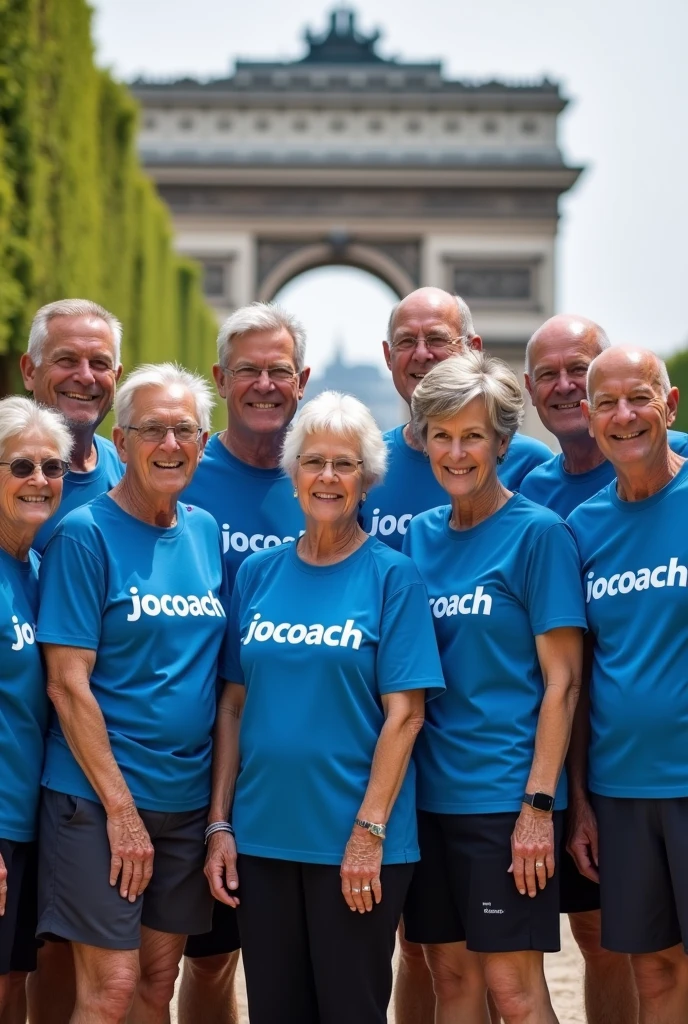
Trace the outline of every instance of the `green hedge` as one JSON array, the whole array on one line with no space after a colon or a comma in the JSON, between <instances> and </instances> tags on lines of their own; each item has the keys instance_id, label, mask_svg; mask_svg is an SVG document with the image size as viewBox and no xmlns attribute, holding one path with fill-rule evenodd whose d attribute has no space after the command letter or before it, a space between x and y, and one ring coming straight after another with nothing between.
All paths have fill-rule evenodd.
<instances>
[{"instance_id":1,"label":"green hedge","mask_svg":"<svg viewBox=\"0 0 688 1024\"><path fill-rule=\"evenodd\" d=\"M679 388L680 398L677 419L674 425L676 429L688 431L688 350L676 354L666 360L670 379L672 384Z\"/></svg>"},{"instance_id":2,"label":"green hedge","mask_svg":"<svg viewBox=\"0 0 688 1024\"><path fill-rule=\"evenodd\" d=\"M139 362L174 359L207 374L214 359L215 317L203 298L198 266L174 253L172 219L141 168L136 154L137 106L127 89L95 65L91 35L91 12L85 0L0 0L0 392L16 391L20 386L16 363L25 346L30 322L38 306L61 297L88 297L103 304L120 318L124 326L123 361L127 370Z\"/></svg>"}]
</instances>

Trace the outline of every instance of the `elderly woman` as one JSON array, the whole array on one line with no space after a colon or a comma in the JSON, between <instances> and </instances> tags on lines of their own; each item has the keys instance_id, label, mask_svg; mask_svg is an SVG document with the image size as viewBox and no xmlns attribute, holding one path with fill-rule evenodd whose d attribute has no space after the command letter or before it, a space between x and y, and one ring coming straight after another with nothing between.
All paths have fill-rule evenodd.
<instances>
[{"instance_id":1,"label":"elderly woman","mask_svg":"<svg viewBox=\"0 0 688 1024\"><path fill-rule=\"evenodd\" d=\"M427 586L447 689L428 709L426 727L416 747L421 863L412 884L404 914L407 938L424 944L437 996L437 1022L487 1023L484 978L506 1024L544 1024L555 1021L543 972L543 952L559 949L558 877L553 873L567 791L561 774L579 689L585 616L577 550L571 531L556 514L504 488L497 469L522 418L523 402L518 381L506 364L479 352L448 359L429 372L413 394L413 415L435 476L451 504L421 514L411 523L404 543Z\"/></svg>"},{"instance_id":2,"label":"elderly woman","mask_svg":"<svg viewBox=\"0 0 688 1024\"><path fill-rule=\"evenodd\" d=\"M41 603L37 634L46 654L49 693L56 711L47 739L41 814L38 935L57 935L73 942L77 980L76 1021L122 1022L130 1010L134 1021L165 1022L185 936L210 928L212 903L203 874L205 828L210 794L211 734L215 715L218 654L225 634L224 573L218 527L208 513L177 501L196 468L209 432L211 400L205 381L170 364L142 366L131 374L117 395L113 438L126 472L116 487L66 516L49 539L41 569Z\"/></svg>"},{"instance_id":3,"label":"elderly woman","mask_svg":"<svg viewBox=\"0 0 688 1024\"><path fill-rule=\"evenodd\" d=\"M36 968L36 950L34 941L36 872L35 843L43 752L48 713L43 667L34 632L38 609L38 557L30 549L37 532L58 509L72 444L70 434L61 416L21 396L0 400L0 549L3 667L0 679L0 761L3 783L0 793L0 1014L4 1011L9 993L10 972L21 974Z\"/></svg>"},{"instance_id":4,"label":"elderly woman","mask_svg":"<svg viewBox=\"0 0 688 1024\"><path fill-rule=\"evenodd\" d=\"M423 723L425 694L444 688L425 589L411 561L363 532L356 519L366 490L383 477L385 445L370 412L354 398L327 391L308 403L285 442L282 465L293 481L306 523L305 534L297 541L254 554L239 569L232 601L226 687L221 700L216 735L209 850L206 871L215 897L238 908L251 1024L383 1024L391 990L391 964L395 932L417 854L414 769L408 765L414 740Z\"/></svg>"}]
</instances>

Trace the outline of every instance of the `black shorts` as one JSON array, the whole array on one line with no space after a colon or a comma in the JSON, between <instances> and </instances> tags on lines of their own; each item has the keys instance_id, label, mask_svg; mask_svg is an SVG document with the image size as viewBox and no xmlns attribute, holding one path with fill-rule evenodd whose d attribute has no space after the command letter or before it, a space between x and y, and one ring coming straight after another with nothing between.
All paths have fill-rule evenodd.
<instances>
[{"instance_id":1,"label":"black shorts","mask_svg":"<svg viewBox=\"0 0 688 1024\"><path fill-rule=\"evenodd\" d=\"M10 971L27 972L35 970L38 944L35 938L37 911L37 865L36 844L0 839L0 850L7 872L7 893L5 913L0 919L0 975L7 975Z\"/></svg>"},{"instance_id":2,"label":"black shorts","mask_svg":"<svg viewBox=\"0 0 688 1024\"><path fill-rule=\"evenodd\" d=\"M598 821L602 923L602 946L612 951L633 954L654 953L682 943L688 953L688 798L653 799L611 798L593 794L592 800Z\"/></svg>"},{"instance_id":3,"label":"black shorts","mask_svg":"<svg viewBox=\"0 0 688 1024\"><path fill-rule=\"evenodd\" d=\"M119 886L109 885L111 852L107 835L105 811L99 803L43 788L40 816L38 895L39 917L37 933L41 938L56 936L95 947L118 950L140 948L140 925L163 932L183 935L199 932L210 927L214 902L203 872L205 856L204 831L207 819L207 809L173 813L138 810L155 850L152 877L144 893L132 903L119 895Z\"/></svg>"},{"instance_id":4,"label":"black shorts","mask_svg":"<svg viewBox=\"0 0 688 1024\"><path fill-rule=\"evenodd\" d=\"M568 830L567 812L564 812L564 827L557 869L559 873L560 897L560 908L562 914L573 914L600 910L600 885L580 874L573 858L566 849Z\"/></svg>"},{"instance_id":5,"label":"black shorts","mask_svg":"<svg viewBox=\"0 0 688 1024\"><path fill-rule=\"evenodd\" d=\"M203 934L189 935L185 946L184 955L191 958L201 958L232 953L240 948L240 941L236 910L219 901L215 901L213 910L212 927L210 931ZM236 895L240 895L237 889Z\"/></svg>"},{"instance_id":6,"label":"black shorts","mask_svg":"<svg viewBox=\"0 0 688 1024\"><path fill-rule=\"evenodd\" d=\"M519 893L508 870L511 862L510 838L519 812L471 815L449 815L418 811L418 820L421 861L416 867L404 910L405 933L408 941L432 944L466 941L468 948L477 952L510 952L528 950L554 952L560 949L558 872L534 898ZM562 831L562 812L554 812L555 848L559 848Z\"/></svg>"}]
</instances>

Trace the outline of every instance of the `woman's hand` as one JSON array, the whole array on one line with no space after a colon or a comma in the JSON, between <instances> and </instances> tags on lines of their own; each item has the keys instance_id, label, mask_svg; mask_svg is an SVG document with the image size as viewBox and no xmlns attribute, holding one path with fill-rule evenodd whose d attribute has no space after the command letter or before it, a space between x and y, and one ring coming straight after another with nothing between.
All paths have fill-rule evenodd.
<instances>
[{"instance_id":1,"label":"woman's hand","mask_svg":"<svg viewBox=\"0 0 688 1024\"><path fill-rule=\"evenodd\" d=\"M383 840L373 835L367 830L355 825L346 847L340 871L342 882L342 893L350 909L362 913L373 910L373 901L380 903L382 896L380 876Z\"/></svg>"},{"instance_id":2,"label":"woman's hand","mask_svg":"<svg viewBox=\"0 0 688 1024\"><path fill-rule=\"evenodd\" d=\"M133 804L123 812L107 816L107 831L111 852L110 885L115 886L120 877L120 895L133 903L144 891L152 876L153 869L154 849L145 826Z\"/></svg>"},{"instance_id":3,"label":"woman's hand","mask_svg":"<svg viewBox=\"0 0 688 1024\"><path fill-rule=\"evenodd\" d=\"M240 902L238 897L231 895L231 891L238 889L239 883L236 867L237 854L234 836L230 832L223 831L212 834L209 840L204 871L209 883L211 892L215 899L233 908L237 907Z\"/></svg>"},{"instance_id":4,"label":"woman's hand","mask_svg":"<svg viewBox=\"0 0 688 1024\"><path fill-rule=\"evenodd\" d=\"M555 866L554 832L552 815L524 805L518 818L511 838L512 860L509 872L513 873L515 883L519 893L535 897L539 888L544 890L548 878L553 877Z\"/></svg>"},{"instance_id":5,"label":"woman's hand","mask_svg":"<svg viewBox=\"0 0 688 1024\"><path fill-rule=\"evenodd\" d=\"M8 886L7 883L7 870L2 856L0 854L0 917L4 915L5 911Z\"/></svg>"},{"instance_id":6,"label":"woman's hand","mask_svg":"<svg viewBox=\"0 0 688 1024\"><path fill-rule=\"evenodd\" d=\"M598 858L598 828L595 814L589 802L585 798L571 802L568 813L569 829L568 833L567 850L573 858L580 874L594 882L599 883Z\"/></svg>"}]
</instances>

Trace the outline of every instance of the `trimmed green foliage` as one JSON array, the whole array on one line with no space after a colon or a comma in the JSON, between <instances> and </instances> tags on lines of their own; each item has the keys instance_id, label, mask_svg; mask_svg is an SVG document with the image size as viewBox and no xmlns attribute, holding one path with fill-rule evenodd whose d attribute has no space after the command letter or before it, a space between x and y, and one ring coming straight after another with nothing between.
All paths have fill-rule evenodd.
<instances>
[{"instance_id":1,"label":"trimmed green foliage","mask_svg":"<svg viewBox=\"0 0 688 1024\"><path fill-rule=\"evenodd\" d=\"M677 419L674 426L677 430L688 431L688 350L684 350L672 356L666 360L667 367L671 383L679 389L681 398L679 404Z\"/></svg>"}]
</instances>

